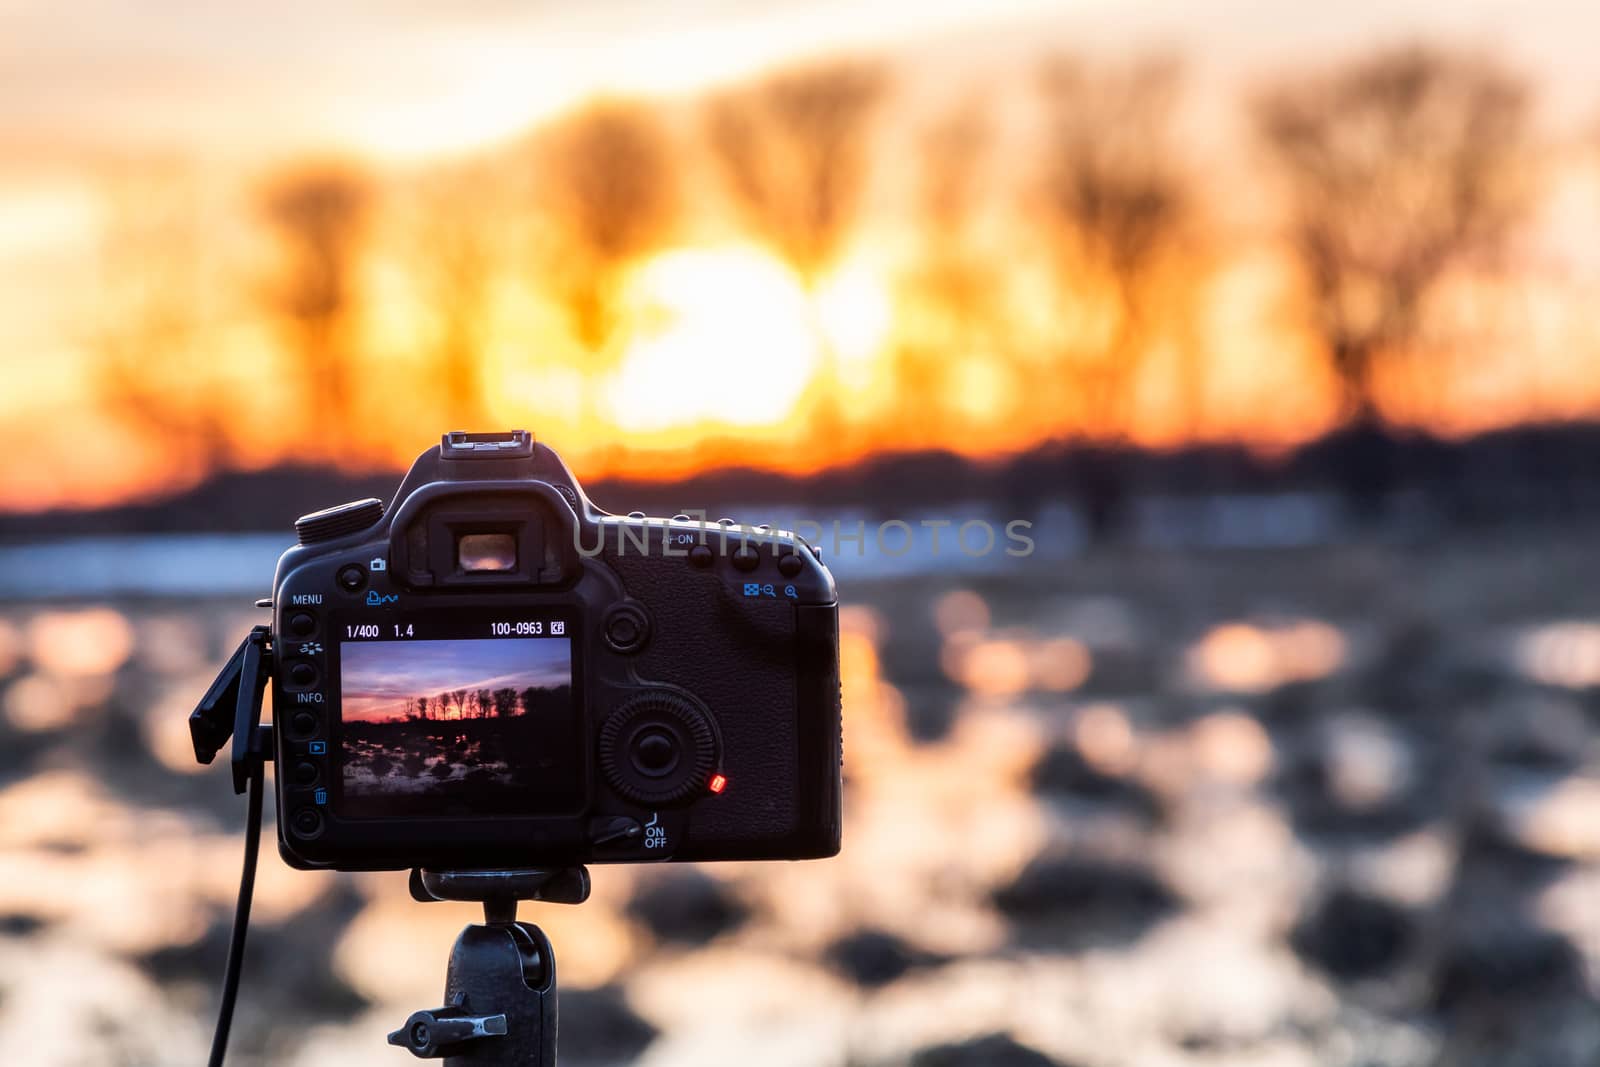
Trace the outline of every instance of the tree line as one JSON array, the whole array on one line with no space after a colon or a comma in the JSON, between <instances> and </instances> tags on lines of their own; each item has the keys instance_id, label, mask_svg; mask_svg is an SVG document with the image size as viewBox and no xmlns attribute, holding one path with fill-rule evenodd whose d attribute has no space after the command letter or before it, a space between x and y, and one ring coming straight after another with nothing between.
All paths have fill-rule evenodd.
<instances>
[{"instance_id":1,"label":"tree line","mask_svg":"<svg viewBox=\"0 0 1600 1067\"><path fill-rule=\"evenodd\" d=\"M416 696L407 701L404 720L412 722L504 718L534 714L552 707L564 708L570 703L570 686L550 687L529 686L520 690L513 687L444 690L431 696Z\"/></svg>"},{"instance_id":2,"label":"tree line","mask_svg":"<svg viewBox=\"0 0 1600 1067\"><path fill-rule=\"evenodd\" d=\"M229 377L210 347L242 317L265 326L264 341L299 398L298 416L329 448L360 451L362 383L387 360L367 339L375 247L397 261L425 327L406 397L432 425L492 423L487 365L508 288L534 292L564 338L559 353L528 352L528 361L566 360L580 370L582 414L598 419L599 391L637 324L624 296L631 268L693 234L695 218L708 213L759 242L791 270L811 307L824 369L805 411L812 438L838 445L890 433L899 445L937 444L965 420L1114 445L1131 437L1146 371L1159 358L1180 407L1198 421L1206 402L1211 356L1199 324L1223 249L1247 239L1215 232L1213 201L1233 186L1180 136L1187 76L1171 55L1107 62L1058 55L1041 63L1029 82L1032 126L1019 145L1004 146L987 94L970 93L891 154L895 72L889 63L854 59L796 68L671 106L630 99L596 99L507 147L419 171L383 174L349 163L307 163L263 182L243 218L271 255L232 281L215 265L193 191L165 179L109 198L102 244L105 283L90 335L104 404L178 455L227 464L237 453L249 374ZM1232 154L1264 201L1261 224L1292 282L1282 318L1316 353L1345 424L1378 427L1393 417L1393 395L1443 396L1476 342L1445 328L1450 285L1504 277L1514 240L1537 199L1538 154L1527 79L1485 54L1409 44L1262 83L1238 102L1248 140ZM895 274L895 321L886 352L896 410L856 419L834 386L836 355L821 319L821 286L860 229L873 183L892 162L905 195L896 197L911 250ZM1036 284L1019 298L1010 273L1030 262ZM689 190L712 190L712 206L690 207Z\"/></svg>"}]
</instances>

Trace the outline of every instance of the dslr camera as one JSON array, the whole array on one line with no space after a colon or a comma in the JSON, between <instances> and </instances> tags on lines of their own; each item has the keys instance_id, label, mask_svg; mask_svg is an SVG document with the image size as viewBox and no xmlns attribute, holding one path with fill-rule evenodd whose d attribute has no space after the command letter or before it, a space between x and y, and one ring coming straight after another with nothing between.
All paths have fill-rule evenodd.
<instances>
[{"instance_id":1,"label":"dslr camera","mask_svg":"<svg viewBox=\"0 0 1600 1067\"><path fill-rule=\"evenodd\" d=\"M814 549L793 533L719 522L612 515L594 507L560 457L525 431L489 434L449 433L415 461L388 507L375 498L305 515L295 523L298 540L278 561L262 654L270 661L273 721L270 733L280 853L294 867L350 870L467 869L664 860L806 859L834 855L840 844L841 707L836 585Z\"/></svg>"}]
</instances>

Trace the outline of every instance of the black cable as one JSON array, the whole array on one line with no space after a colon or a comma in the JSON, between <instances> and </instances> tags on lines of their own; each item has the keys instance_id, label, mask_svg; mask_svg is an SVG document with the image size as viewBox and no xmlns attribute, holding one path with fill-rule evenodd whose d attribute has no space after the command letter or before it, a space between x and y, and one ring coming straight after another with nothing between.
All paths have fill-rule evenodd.
<instances>
[{"instance_id":1,"label":"black cable","mask_svg":"<svg viewBox=\"0 0 1600 1067\"><path fill-rule=\"evenodd\" d=\"M223 983L218 1019L208 1063L209 1067L221 1067L225 1055L240 978L248 928L259 849L263 802L263 774L259 767L249 780L248 805L244 858L239 891Z\"/></svg>"}]
</instances>

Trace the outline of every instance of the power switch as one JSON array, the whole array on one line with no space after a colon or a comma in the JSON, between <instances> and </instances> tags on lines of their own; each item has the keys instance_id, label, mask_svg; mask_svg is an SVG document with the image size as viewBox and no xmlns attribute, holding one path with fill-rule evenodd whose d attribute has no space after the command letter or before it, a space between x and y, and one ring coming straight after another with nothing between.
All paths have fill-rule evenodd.
<instances>
[{"instance_id":1,"label":"power switch","mask_svg":"<svg viewBox=\"0 0 1600 1067\"><path fill-rule=\"evenodd\" d=\"M642 836L643 828L637 820L623 816L603 816L590 820L588 832L590 844L597 846L638 839Z\"/></svg>"}]
</instances>

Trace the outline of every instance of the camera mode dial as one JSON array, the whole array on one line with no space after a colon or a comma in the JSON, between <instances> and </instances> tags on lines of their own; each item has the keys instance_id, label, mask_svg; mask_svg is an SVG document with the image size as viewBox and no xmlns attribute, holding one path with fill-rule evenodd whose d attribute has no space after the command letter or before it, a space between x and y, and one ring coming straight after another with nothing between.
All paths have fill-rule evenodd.
<instances>
[{"instance_id":1,"label":"camera mode dial","mask_svg":"<svg viewBox=\"0 0 1600 1067\"><path fill-rule=\"evenodd\" d=\"M717 763L716 737L705 711L689 698L667 691L649 691L630 698L614 710L601 727L598 756L607 781L621 795L641 805L668 805L681 802L704 790Z\"/></svg>"},{"instance_id":2,"label":"camera mode dial","mask_svg":"<svg viewBox=\"0 0 1600 1067\"><path fill-rule=\"evenodd\" d=\"M328 508L302 516L294 522L299 544L303 546L338 539L369 528L382 519L384 512L384 503L374 497Z\"/></svg>"}]
</instances>

